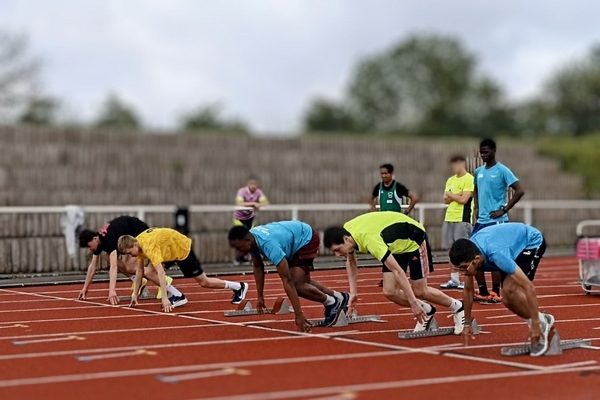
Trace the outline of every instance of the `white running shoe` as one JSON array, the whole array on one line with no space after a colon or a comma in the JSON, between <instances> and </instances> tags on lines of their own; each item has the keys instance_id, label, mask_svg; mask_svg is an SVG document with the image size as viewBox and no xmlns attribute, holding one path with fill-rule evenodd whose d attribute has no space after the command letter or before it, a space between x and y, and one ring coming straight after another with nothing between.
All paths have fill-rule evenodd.
<instances>
[{"instance_id":1,"label":"white running shoe","mask_svg":"<svg viewBox=\"0 0 600 400\"><path fill-rule=\"evenodd\" d=\"M464 283L460 282L457 282L453 280L449 280L449 281L440 285L440 288L445 289L456 289L460 290L464 289Z\"/></svg>"},{"instance_id":2,"label":"white running shoe","mask_svg":"<svg viewBox=\"0 0 600 400\"><path fill-rule=\"evenodd\" d=\"M535 357L541 356L545 354L548 350L549 346L549 335L552 330L555 320L554 316L550 314L546 313L542 313L543 318L540 322L541 332L541 336L538 342L534 345L530 345L530 356Z\"/></svg>"},{"instance_id":3,"label":"white running shoe","mask_svg":"<svg viewBox=\"0 0 600 400\"><path fill-rule=\"evenodd\" d=\"M454 334L456 335L460 335L463 333L465 325L465 315L464 308L461 304L461 308L456 312L452 315L454 322Z\"/></svg>"},{"instance_id":4,"label":"white running shoe","mask_svg":"<svg viewBox=\"0 0 600 400\"><path fill-rule=\"evenodd\" d=\"M414 329L413 328L413 332L420 332L430 330L432 322L434 319L435 314L437 310L436 309L433 305L431 305L431 309L429 313L428 312L425 319L423 322L417 321L417 322Z\"/></svg>"}]
</instances>

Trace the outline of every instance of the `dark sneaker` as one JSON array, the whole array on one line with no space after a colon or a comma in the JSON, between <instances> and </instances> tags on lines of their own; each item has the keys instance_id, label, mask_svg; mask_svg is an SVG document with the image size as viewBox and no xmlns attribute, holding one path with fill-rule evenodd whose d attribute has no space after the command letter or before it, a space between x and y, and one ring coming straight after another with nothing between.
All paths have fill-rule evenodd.
<instances>
[{"instance_id":1,"label":"dark sneaker","mask_svg":"<svg viewBox=\"0 0 600 400\"><path fill-rule=\"evenodd\" d=\"M431 324L434 319L435 314L437 310L436 309L432 304L430 312L426 315L425 321L421 322L417 321L417 322L414 329L413 328L413 332L416 332L427 331L431 329Z\"/></svg>"},{"instance_id":2,"label":"dark sneaker","mask_svg":"<svg viewBox=\"0 0 600 400\"><path fill-rule=\"evenodd\" d=\"M348 310L348 308L350 297L349 293L345 292L341 292L342 296L342 300L345 305L343 308L344 312L347 312Z\"/></svg>"},{"instance_id":3,"label":"dark sneaker","mask_svg":"<svg viewBox=\"0 0 600 400\"><path fill-rule=\"evenodd\" d=\"M187 304L188 301L186 297L182 294L181 296L175 296L173 295L168 298L173 308L176 308L184 305Z\"/></svg>"},{"instance_id":4,"label":"dark sneaker","mask_svg":"<svg viewBox=\"0 0 600 400\"><path fill-rule=\"evenodd\" d=\"M234 290L233 292L233 296L231 302L233 304L240 304L245 298L249 288L249 285L243 282L239 282L241 286L239 290Z\"/></svg>"},{"instance_id":5,"label":"dark sneaker","mask_svg":"<svg viewBox=\"0 0 600 400\"><path fill-rule=\"evenodd\" d=\"M325 318L323 324L328 327L334 325L337 321L341 313L347 308L349 297L346 293L342 300L338 300L334 295L335 303L325 307Z\"/></svg>"}]
</instances>

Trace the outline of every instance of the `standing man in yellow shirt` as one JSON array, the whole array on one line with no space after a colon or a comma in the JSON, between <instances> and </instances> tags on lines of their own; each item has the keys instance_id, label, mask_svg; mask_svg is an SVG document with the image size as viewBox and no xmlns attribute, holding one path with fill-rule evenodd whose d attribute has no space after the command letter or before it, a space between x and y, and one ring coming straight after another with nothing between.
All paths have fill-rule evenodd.
<instances>
[{"instance_id":1,"label":"standing man in yellow shirt","mask_svg":"<svg viewBox=\"0 0 600 400\"><path fill-rule=\"evenodd\" d=\"M454 175L449 178L446 183L443 198L444 203L448 205L442 229L442 247L447 250L451 248L454 242L459 239L469 239L472 231L472 214L474 183L474 178L466 169L466 158L461 155L456 155L450 158L451 169ZM450 281L439 286L444 289L458 289L462 290L464 286L459 279L459 273L455 271L450 274Z\"/></svg>"},{"instance_id":2,"label":"standing man in yellow shirt","mask_svg":"<svg viewBox=\"0 0 600 400\"><path fill-rule=\"evenodd\" d=\"M118 249L119 253L139 258L134 285L134 293L131 304L132 306L137 304L137 290L142 282L144 259L148 259L157 272L163 297L162 302L163 312L172 312L173 306L166 297L166 279L165 268L177 264L185 278L194 278L204 288L221 288L233 290L233 297L230 303L239 304L244 300L248 290L248 283L226 281L216 278L208 278L203 270L200 262L197 258L192 248L192 240L186 236L171 228L150 228L140 234L135 238L129 235L121 236L118 241Z\"/></svg>"}]
</instances>

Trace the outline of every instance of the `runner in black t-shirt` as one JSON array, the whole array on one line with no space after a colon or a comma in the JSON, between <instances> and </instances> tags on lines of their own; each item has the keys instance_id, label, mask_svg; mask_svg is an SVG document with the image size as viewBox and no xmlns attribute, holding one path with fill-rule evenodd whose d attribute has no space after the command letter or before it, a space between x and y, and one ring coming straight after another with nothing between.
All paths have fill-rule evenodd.
<instances>
[{"instance_id":1,"label":"runner in black t-shirt","mask_svg":"<svg viewBox=\"0 0 600 400\"><path fill-rule=\"evenodd\" d=\"M79 243L82 248L89 248L93 255L91 262L88 268L84 285L78 296L79 299L85 300L88 289L92 281L98 267L99 257L103 252L107 254L110 267L109 274L110 280L108 301L113 305L117 304L119 300L116 292L116 285L117 273L120 272L129 277L135 277L137 259L128 257L124 261L119 259L117 249L117 243L119 238L124 235L136 236L150 228L147 224L137 218L129 216L121 216L112 220L97 231L85 230L79 234ZM169 276L167 283L167 289L169 296L169 300L175 305L179 306L188 302L184 295L171 285L172 280ZM159 286L157 272L152 268L146 268L144 276L150 281Z\"/></svg>"}]
</instances>

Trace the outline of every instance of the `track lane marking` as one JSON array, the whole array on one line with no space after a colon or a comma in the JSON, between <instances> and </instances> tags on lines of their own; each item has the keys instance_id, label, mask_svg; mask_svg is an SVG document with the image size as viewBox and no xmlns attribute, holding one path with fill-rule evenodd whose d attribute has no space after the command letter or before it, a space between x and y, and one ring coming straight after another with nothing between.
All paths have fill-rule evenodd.
<instances>
[{"instance_id":1,"label":"track lane marking","mask_svg":"<svg viewBox=\"0 0 600 400\"><path fill-rule=\"evenodd\" d=\"M140 349L123 352L119 352L103 354L90 355L86 355L74 356L79 361L86 362L98 360L110 359L126 357L137 356L143 355L154 356L158 354L156 351L147 350L145 347Z\"/></svg>"},{"instance_id":2,"label":"track lane marking","mask_svg":"<svg viewBox=\"0 0 600 400\"><path fill-rule=\"evenodd\" d=\"M19 341L13 341L12 343L15 345L26 345L31 344L46 343L62 341L76 340L81 341L85 340L85 337L73 335L68 335L70 336L62 337L58 337L42 339L25 340Z\"/></svg>"},{"instance_id":3,"label":"track lane marking","mask_svg":"<svg viewBox=\"0 0 600 400\"><path fill-rule=\"evenodd\" d=\"M177 383L183 381L202 379L205 379L220 376L232 375L247 376L251 374L250 370L245 369L235 368L230 367L222 369L213 371L199 372L176 375L157 375L156 378L158 381L166 383Z\"/></svg>"}]
</instances>

